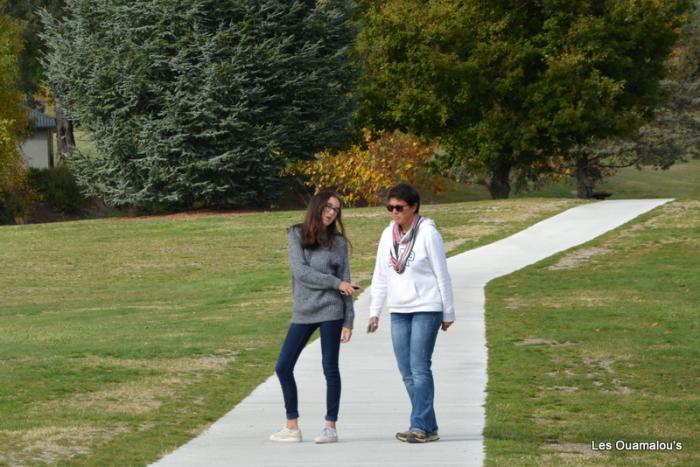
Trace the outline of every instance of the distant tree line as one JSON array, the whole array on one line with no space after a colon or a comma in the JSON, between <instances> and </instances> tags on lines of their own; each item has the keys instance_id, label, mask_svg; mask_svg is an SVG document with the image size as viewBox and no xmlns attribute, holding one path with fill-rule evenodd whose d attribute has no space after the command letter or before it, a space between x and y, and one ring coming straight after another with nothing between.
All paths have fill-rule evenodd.
<instances>
[{"instance_id":1,"label":"distant tree line","mask_svg":"<svg viewBox=\"0 0 700 467\"><path fill-rule=\"evenodd\" d=\"M527 184L568 176L576 178L579 197L591 197L598 181L625 165L665 168L694 155L700 125L697 120L700 62L700 20L693 0L579 0L575 1L467 0L462 1L422 0L229 0L39 0L0 1L1 39L15 45L4 47L0 83L16 97L3 101L6 136L16 143L22 135L17 91L29 94L46 85L61 119L69 165L86 193L115 206L187 208L194 206L269 204L289 187L288 167L337 152L338 156L364 150L363 135L397 131L416 135L429 147L439 147L428 165L432 170L461 180L485 183L494 199L509 197L514 183ZM87 133L96 151L80 154L68 137L72 121ZM23 169L3 163L4 181Z\"/></svg>"}]
</instances>

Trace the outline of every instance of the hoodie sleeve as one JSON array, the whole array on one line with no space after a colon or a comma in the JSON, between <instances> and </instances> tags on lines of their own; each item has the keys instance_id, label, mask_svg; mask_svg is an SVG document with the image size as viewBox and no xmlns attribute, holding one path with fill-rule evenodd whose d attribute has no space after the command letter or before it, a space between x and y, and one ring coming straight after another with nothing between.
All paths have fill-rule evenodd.
<instances>
[{"instance_id":1,"label":"hoodie sleeve","mask_svg":"<svg viewBox=\"0 0 700 467\"><path fill-rule=\"evenodd\" d=\"M455 315L453 293L451 278L448 271L446 257L443 240L438 230L434 227L429 230L429 234L426 239L426 250L434 273L436 278L443 304L443 321L451 322L455 321Z\"/></svg>"},{"instance_id":2,"label":"hoodie sleeve","mask_svg":"<svg viewBox=\"0 0 700 467\"><path fill-rule=\"evenodd\" d=\"M377 251L374 272L372 278L371 286L370 317L379 317L387 294L387 256L389 251L386 245L386 229L380 238Z\"/></svg>"},{"instance_id":3,"label":"hoodie sleeve","mask_svg":"<svg viewBox=\"0 0 700 467\"><path fill-rule=\"evenodd\" d=\"M297 229L292 228L288 234L288 253L290 270L294 279L305 285L307 287L313 289L336 289L339 287L341 280L333 275L321 273L309 266L304 256L299 234Z\"/></svg>"}]
</instances>

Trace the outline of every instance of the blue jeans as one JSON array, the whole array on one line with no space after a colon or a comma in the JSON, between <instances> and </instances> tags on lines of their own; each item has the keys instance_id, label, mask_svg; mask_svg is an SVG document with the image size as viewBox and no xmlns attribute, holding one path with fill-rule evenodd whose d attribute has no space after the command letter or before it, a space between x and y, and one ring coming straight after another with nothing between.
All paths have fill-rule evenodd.
<instances>
[{"instance_id":1,"label":"blue jeans","mask_svg":"<svg viewBox=\"0 0 700 467\"><path fill-rule=\"evenodd\" d=\"M391 326L392 342L398 365L401 374L412 405L410 420L410 429L419 429L427 433L432 433L438 430L434 409L434 384L431 367L431 360L438 332L442 322L442 312L419 312L415 313L391 313Z\"/></svg>"},{"instance_id":2,"label":"blue jeans","mask_svg":"<svg viewBox=\"0 0 700 467\"><path fill-rule=\"evenodd\" d=\"M326 400L327 410L325 420L330 421L337 421L338 416L341 388L341 382L338 363L341 333L344 319L308 324L291 323L286 337L281 349L275 369L282 387L287 419L294 419L299 418L297 388L293 372L296 363L303 349L316 329L320 328L322 356L322 364L326 382Z\"/></svg>"}]
</instances>

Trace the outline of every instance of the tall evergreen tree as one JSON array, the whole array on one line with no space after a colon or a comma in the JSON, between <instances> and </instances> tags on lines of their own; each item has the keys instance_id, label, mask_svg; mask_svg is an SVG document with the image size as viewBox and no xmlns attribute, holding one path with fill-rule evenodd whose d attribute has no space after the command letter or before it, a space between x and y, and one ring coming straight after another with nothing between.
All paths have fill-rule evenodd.
<instances>
[{"instance_id":1,"label":"tall evergreen tree","mask_svg":"<svg viewBox=\"0 0 700 467\"><path fill-rule=\"evenodd\" d=\"M659 84L665 73L664 63L678 34L688 0L550 0L534 1L512 0L467 0L459 2L405 0L367 1L359 43L361 51L367 58L362 88L361 119L372 127L404 129L430 137L441 137L450 156L444 159L446 166L465 166L471 171L485 171L492 198L508 197L510 190L510 175L512 168L543 166L552 155L577 159L576 149L598 139L630 135L647 120L662 96Z\"/></svg>"},{"instance_id":2,"label":"tall evergreen tree","mask_svg":"<svg viewBox=\"0 0 700 467\"><path fill-rule=\"evenodd\" d=\"M45 38L51 50L46 60L49 83L69 116L89 131L98 155L78 155L69 160L89 194L99 196L112 205L146 206L154 203L188 207L196 202L214 205L265 202L277 196L280 185L278 174L287 161L311 157L317 151L343 144L352 107L350 92L356 73L351 57L355 32L352 3L345 0L290 0L145 0L137 3L124 0L67 0L67 16L60 22L44 14L47 31Z\"/></svg>"}]
</instances>

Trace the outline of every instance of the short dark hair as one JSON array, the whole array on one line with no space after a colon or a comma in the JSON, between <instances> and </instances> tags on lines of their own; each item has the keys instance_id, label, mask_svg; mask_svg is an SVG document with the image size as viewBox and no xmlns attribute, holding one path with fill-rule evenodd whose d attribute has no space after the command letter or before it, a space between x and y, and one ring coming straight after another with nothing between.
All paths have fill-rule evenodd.
<instances>
[{"instance_id":1,"label":"short dark hair","mask_svg":"<svg viewBox=\"0 0 700 467\"><path fill-rule=\"evenodd\" d=\"M410 185L406 183L400 183L389 190L387 197L387 200L394 198L399 199L405 201L408 205L412 206L417 205L416 212L418 214L420 207L420 196L417 190Z\"/></svg>"}]
</instances>

